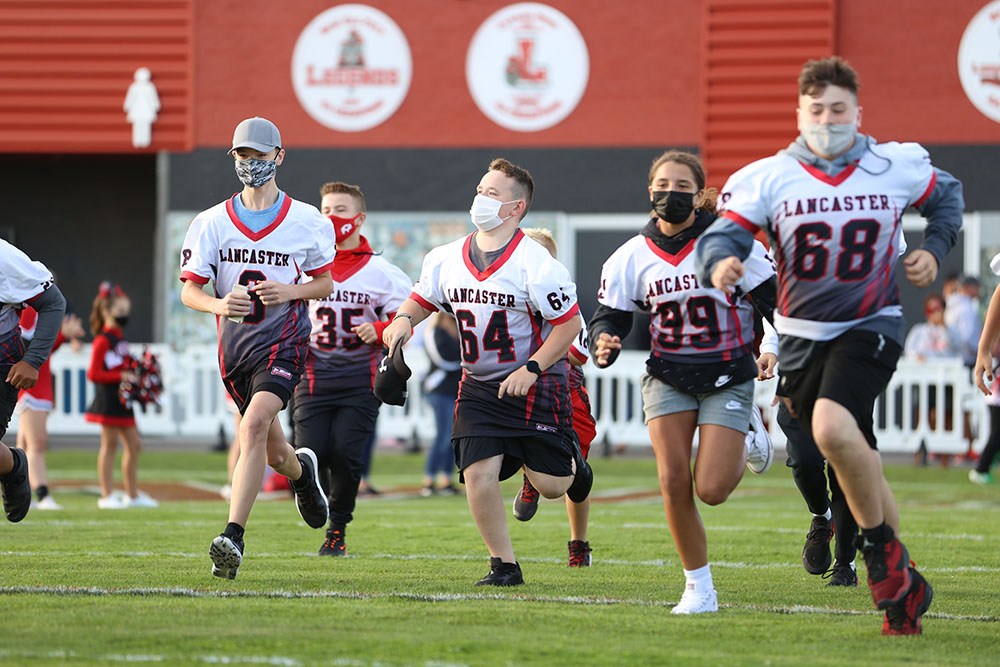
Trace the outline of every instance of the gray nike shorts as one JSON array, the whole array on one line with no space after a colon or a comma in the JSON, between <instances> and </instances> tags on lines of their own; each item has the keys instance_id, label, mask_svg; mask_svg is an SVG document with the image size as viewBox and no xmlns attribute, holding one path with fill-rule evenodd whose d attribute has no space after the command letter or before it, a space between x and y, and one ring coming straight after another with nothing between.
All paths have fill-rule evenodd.
<instances>
[{"instance_id":1,"label":"gray nike shorts","mask_svg":"<svg viewBox=\"0 0 1000 667\"><path fill-rule=\"evenodd\" d=\"M641 377L641 386L644 414L646 423L655 418L686 411L698 411L698 425L707 424L721 425L744 433L748 432L754 394L753 379L740 383L736 383L714 392L698 394L683 392L647 373Z\"/></svg>"}]
</instances>

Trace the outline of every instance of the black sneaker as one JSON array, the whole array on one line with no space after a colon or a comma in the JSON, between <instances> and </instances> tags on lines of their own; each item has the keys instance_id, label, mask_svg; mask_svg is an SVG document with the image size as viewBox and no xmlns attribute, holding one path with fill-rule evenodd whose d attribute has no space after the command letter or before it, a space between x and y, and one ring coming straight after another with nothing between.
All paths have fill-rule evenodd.
<instances>
[{"instance_id":1,"label":"black sneaker","mask_svg":"<svg viewBox=\"0 0 1000 667\"><path fill-rule=\"evenodd\" d=\"M299 479L291 482L291 487L295 495L296 506L303 520L312 528L320 528L326 525L329 515L328 500L320 484L317 472L318 464L315 454L311 449L302 447L294 451L302 467L302 474Z\"/></svg>"},{"instance_id":2,"label":"black sneaker","mask_svg":"<svg viewBox=\"0 0 1000 667\"><path fill-rule=\"evenodd\" d=\"M436 490L437 494L443 496L454 496L460 493L454 484L450 483Z\"/></svg>"},{"instance_id":3,"label":"black sneaker","mask_svg":"<svg viewBox=\"0 0 1000 667\"><path fill-rule=\"evenodd\" d=\"M244 551L244 543L242 539L228 536L223 533L214 539L211 544L209 553L213 563L212 574L217 577L231 579L235 579L239 568L241 564Z\"/></svg>"},{"instance_id":4,"label":"black sneaker","mask_svg":"<svg viewBox=\"0 0 1000 667\"><path fill-rule=\"evenodd\" d=\"M345 539L345 535L343 531L339 530L333 530L332 532L328 532L325 540L319 551L319 556L331 556L335 557L347 555Z\"/></svg>"},{"instance_id":5,"label":"black sneaker","mask_svg":"<svg viewBox=\"0 0 1000 667\"><path fill-rule=\"evenodd\" d=\"M525 584L522 573L518 563L503 563L500 558L491 557L490 562L491 572L474 585L476 586L512 586Z\"/></svg>"},{"instance_id":6,"label":"black sneaker","mask_svg":"<svg viewBox=\"0 0 1000 667\"><path fill-rule=\"evenodd\" d=\"M568 567L587 567L591 565L591 549L588 541L576 540L568 541L568 550L569 554Z\"/></svg>"},{"instance_id":7,"label":"black sneaker","mask_svg":"<svg viewBox=\"0 0 1000 667\"><path fill-rule=\"evenodd\" d=\"M529 521L535 514L538 507L539 493L530 483L527 477L524 475L522 488L515 498L513 506L513 513L516 519L523 521Z\"/></svg>"},{"instance_id":8,"label":"black sneaker","mask_svg":"<svg viewBox=\"0 0 1000 667\"><path fill-rule=\"evenodd\" d=\"M834 534L833 526L831 521L821 516L814 516L802 553L802 562L805 569L808 573L815 575L823 574L830 568L832 561L832 556L829 544Z\"/></svg>"},{"instance_id":9,"label":"black sneaker","mask_svg":"<svg viewBox=\"0 0 1000 667\"><path fill-rule=\"evenodd\" d=\"M589 464L583 456L578 440L574 435L572 438L574 459L576 463L576 472L574 480L567 491L566 494L573 503L581 503L589 497L593 482L593 471Z\"/></svg>"},{"instance_id":10,"label":"black sneaker","mask_svg":"<svg viewBox=\"0 0 1000 667\"><path fill-rule=\"evenodd\" d=\"M848 565L843 565L839 563L834 563L833 568L822 575L824 579L830 579L826 586L858 587L858 579L855 569Z\"/></svg>"},{"instance_id":11,"label":"black sneaker","mask_svg":"<svg viewBox=\"0 0 1000 667\"><path fill-rule=\"evenodd\" d=\"M14 468L8 473L0 476L0 492L5 513L8 520L13 523L20 522L26 515L31 505L31 489L28 476L28 462L26 454L23 450L15 448L9 448L13 459Z\"/></svg>"}]
</instances>

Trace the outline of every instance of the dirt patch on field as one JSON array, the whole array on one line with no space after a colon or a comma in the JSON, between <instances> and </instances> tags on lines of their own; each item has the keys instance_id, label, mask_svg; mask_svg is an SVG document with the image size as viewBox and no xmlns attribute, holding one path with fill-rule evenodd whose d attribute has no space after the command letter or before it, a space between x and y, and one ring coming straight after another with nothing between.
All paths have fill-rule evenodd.
<instances>
[{"instance_id":1,"label":"dirt patch on field","mask_svg":"<svg viewBox=\"0 0 1000 667\"><path fill-rule=\"evenodd\" d=\"M139 488L158 501L223 500L218 492L213 492L186 484L178 483L150 482L142 482ZM99 488L95 482L89 481L64 481L50 483L54 492L61 489L79 491L93 490L99 494ZM122 486L116 485L115 490L123 490Z\"/></svg>"}]
</instances>

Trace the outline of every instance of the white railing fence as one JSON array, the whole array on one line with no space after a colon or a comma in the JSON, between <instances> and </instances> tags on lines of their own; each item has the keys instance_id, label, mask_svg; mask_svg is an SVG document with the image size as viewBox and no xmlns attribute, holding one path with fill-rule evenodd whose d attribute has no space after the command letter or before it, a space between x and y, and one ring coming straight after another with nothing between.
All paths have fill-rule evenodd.
<instances>
[{"instance_id":1,"label":"white railing fence","mask_svg":"<svg viewBox=\"0 0 1000 667\"><path fill-rule=\"evenodd\" d=\"M988 436L988 412L984 399L972 384L968 370L958 360L918 362L901 360L889 387L875 408L876 432L882 452L913 452L925 441L930 452L964 453L969 445L963 434L963 412L969 412L976 450L980 450ZM143 435L186 438L216 436L222 429L231 434L232 422L218 370L216 346L192 346L180 351L165 345L149 345L160 360L165 388L162 405L136 411L138 426ZM607 370L587 366L587 385L597 422L597 443L649 446L648 434L643 422L639 379L645 368L646 353L627 351ZM100 427L83 421L83 414L93 397L93 385L85 379L91 349L85 345L78 353L63 347L51 360L56 386L55 408L49 418L49 432L55 435L97 435ZM423 396L421 381L429 364L421 349L408 352L407 362L413 371L407 403L404 407L382 406L378 426L379 436L429 441L435 433L432 414ZM757 383L755 399L769 424L776 445L784 446L784 437L773 418L774 381ZM18 421L15 415L9 430L16 431ZM142 351L143 345L133 344L134 354Z\"/></svg>"}]
</instances>

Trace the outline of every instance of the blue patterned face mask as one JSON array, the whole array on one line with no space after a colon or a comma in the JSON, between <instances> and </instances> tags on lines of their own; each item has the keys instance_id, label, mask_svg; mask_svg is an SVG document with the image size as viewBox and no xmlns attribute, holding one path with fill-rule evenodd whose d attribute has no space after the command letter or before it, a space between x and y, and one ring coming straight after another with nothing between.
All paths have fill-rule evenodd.
<instances>
[{"instance_id":1,"label":"blue patterned face mask","mask_svg":"<svg viewBox=\"0 0 1000 667\"><path fill-rule=\"evenodd\" d=\"M276 172L276 160L264 160L253 158L235 161L235 171L240 181L245 185L253 188L257 188L264 185L273 178Z\"/></svg>"}]
</instances>

